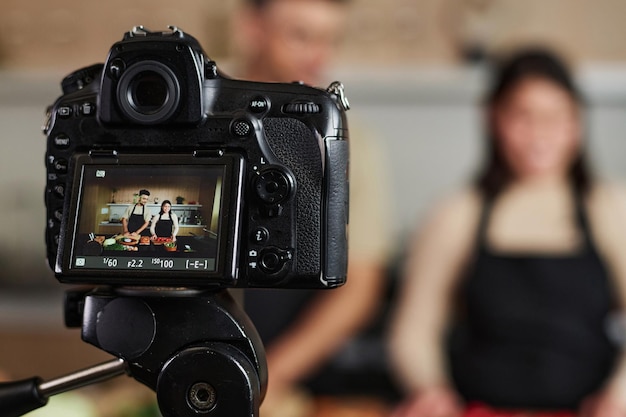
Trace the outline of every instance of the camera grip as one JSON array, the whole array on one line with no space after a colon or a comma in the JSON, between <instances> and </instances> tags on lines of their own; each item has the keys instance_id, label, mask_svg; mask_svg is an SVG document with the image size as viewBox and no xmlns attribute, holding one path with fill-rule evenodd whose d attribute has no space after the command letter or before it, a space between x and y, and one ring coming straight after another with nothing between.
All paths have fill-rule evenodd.
<instances>
[{"instance_id":1,"label":"camera grip","mask_svg":"<svg viewBox=\"0 0 626 417\"><path fill-rule=\"evenodd\" d=\"M327 280L329 288L345 284L347 272L347 258L348 241L349 203L348 199L349 191L348 171L349 167L349 144L347 140L327 139L327 165L328 191L326 213L326 251L325 255L327 268Z\"/></svg>"}]
</instances>

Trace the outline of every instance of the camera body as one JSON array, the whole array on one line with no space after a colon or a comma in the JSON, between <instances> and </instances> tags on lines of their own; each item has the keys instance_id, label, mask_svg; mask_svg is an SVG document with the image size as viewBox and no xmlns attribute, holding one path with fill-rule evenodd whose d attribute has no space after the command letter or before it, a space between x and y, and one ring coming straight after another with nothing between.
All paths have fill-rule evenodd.
<instances>
[{"instance_id":1,"label":"camera body","mask_svg":"<svg viewBox=\"0 0 626 417\"><path fill-rule=\"evenodd\" d=\"M347 268L348 178L348 133L345 112L347 106L341 85L334 82L327 91L300 84L263 83L235 80L222 76L194 38L173 27L167 32L152 32L137 26L113 46L105 63L79 70L62 80L63 93L49 109L45 132L47 136L45 201L47 217L46 241L49 263L60 282L122 286L147 286L216 288L241 287L330 288L344 284ZM133 222L143 227L131 231Z\"/></svg>"}]
</instances>

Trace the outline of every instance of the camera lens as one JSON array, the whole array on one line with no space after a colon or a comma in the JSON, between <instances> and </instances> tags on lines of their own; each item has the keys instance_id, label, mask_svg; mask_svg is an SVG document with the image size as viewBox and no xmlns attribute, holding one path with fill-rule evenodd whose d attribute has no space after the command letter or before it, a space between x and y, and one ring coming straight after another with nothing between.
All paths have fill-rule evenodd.
<instances>
[{"instance_id":1,"label":"camera lens","mask_svg":"<svg viewBox=\"0 0 626 417\"><path fill-rule=\"evenodd\" d=\"M154 124L166 122L177 109L180 97L180 88L177 78L170 68L158 61L143 61L130 66L121 76L118 88L118 101L123 112L129 120L143 124Z\"/></svg>"}]
</instances>

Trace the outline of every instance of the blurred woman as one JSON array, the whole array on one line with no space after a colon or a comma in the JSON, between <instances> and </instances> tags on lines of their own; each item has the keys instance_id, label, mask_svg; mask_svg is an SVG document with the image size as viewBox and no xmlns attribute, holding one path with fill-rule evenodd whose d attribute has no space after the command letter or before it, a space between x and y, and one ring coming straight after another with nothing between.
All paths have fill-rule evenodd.
<instances>
[{"instance_id":1,"label":"blurred woman","mask_svg":"<svg viewBox=\"0 0 626 417\"><path fill-rule=\"evenodd\" d=\"M606 320L626 299L626 193L619 188L592 179L585 165L583 146L583 101L565 65L556 56L545 50L527 50L514 55L500 67L485 106L490 150L486 164L476 183L439 204L412 242L399 303L391 333L391 347L397 373L408 394L407 401L396 410L395 417L455 417L482 407L488 410L558 410L590 417L626 417L626 361L605 333Z\"/></svg>"},{"instance_id":2,"label":"blurred woman","mask_svg":"<svg viewBox=\"0 0 626 417\"><path fill-rule=\"evenodd\" d=\"M150 231L152 239L156 239L158 237L163 237L170 238L175 242L179 229L179 225L177 215L171 211L171 202L168 200L164 200L161 205L160 212L154 216L151 221Z\"/></svg>"}]
</instances>

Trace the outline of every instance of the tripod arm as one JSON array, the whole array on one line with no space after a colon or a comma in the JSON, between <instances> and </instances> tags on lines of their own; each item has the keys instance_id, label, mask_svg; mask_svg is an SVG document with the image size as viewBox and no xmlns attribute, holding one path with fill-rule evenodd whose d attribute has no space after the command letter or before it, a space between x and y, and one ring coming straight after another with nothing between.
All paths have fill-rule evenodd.
<instances>
[{"instance_id":1,"label":"tripod arm","mask_svg":"<svg viewBox=\"0 0 626 417\"><path fill-rule=\"evenodd\" d=\"M48 397L115 377L127 373L126 363L121 359L116 359L45 382L38 377L31 378L19 381L0 383L0 417L17 417L48 404Z\"/></svg>"}]
</instances>

